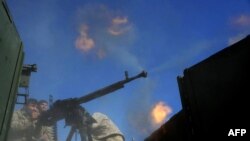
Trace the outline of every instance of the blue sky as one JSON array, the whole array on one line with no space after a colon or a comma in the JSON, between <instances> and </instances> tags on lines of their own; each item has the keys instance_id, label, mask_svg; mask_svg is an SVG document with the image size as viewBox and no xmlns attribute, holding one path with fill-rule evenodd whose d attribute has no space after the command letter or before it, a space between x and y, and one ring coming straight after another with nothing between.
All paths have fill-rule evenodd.
<instances>
[{"instance_id":1,"label":"blue sky","mask_svg":"<svg viewBox=\"0 0 250 141\"><path fill-rule=\"evenodd\" d=\"M49 95L53 95L55 100L81 96L117 81L124 79L124 71L127 70L131 77L145 69L148 73L148 78L134 81L128 84L122 89L104 97L92 101L83 105L90 113L101 112L109 116L119 127L127 140L142 140L160 125L152 125L150 115L151 108L160 101L164 102L166 107L170 107L172 111L165 121L181 109L181 105L176 77L182 74L184 69L193 65L235 42L243 38L250 33L250 0L220 0L201 1L195 0L186 1L156 0L111 0L107 1L97 0L42 0L38 1L26 0L7 0L10 11L24 45L25 63L30 64L37 63L39 72L32 74L30 89L31 96L40 99L48 99ZM69 128L61 129L64 122L59 122L59 140L64 140Z\"/></svg>"}]
</instances>

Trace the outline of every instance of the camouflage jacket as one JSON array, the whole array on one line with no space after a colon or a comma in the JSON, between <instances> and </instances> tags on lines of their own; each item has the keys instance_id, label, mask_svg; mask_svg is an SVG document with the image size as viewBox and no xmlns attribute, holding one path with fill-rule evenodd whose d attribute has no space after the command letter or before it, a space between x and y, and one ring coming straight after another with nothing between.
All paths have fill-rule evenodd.
<instances>
[{"instance_id":1,"label":"camouflage jacket","mask_svg":"<svg viewBox=\"0 0 250 141\"><path fill-rule=\"evenodd\" d=\"M125 140L123 135L121 131L118 128L112 121L111 119L110 119L105 115L101 113L95 113L91 116L98 122L96 123L94 123L91 128L91 132L93 140L94 141L123 141Z\"/></svg>"},{"instance_id":2,"label":"camouflage jacket","mask_svg":"<svg viewBox=\"0 0 250 141\"><path fill-rule=\"evenodd\" d=\"M8 137L8 141L35 141L37 140L44 135L46 135L49 140L45 140L48 141L53 141L53 131L51 127L43 126L39 128L36 127L36 121L32 121L30 117L24 109L20 109L22 110L18 110L13 113L11 122L11 126L9 130Z\"/></svg>"}]
</instances>

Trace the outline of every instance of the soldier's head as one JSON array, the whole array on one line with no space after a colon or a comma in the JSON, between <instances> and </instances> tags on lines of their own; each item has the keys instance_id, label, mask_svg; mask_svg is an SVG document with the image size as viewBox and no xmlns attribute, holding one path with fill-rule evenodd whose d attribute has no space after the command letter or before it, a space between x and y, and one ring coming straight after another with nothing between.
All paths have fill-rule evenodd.
<instances>
[{"instance_id":1,"label":"soldier's head","mask_svg":"<svg viewBox=\"0 0 250 141\"><path fill-rule=\"evenodd\" d=\"M47 111L48 109L48 102L45 100L40 100L38 103L38 107L41 112Z\"/></svg>"},{"instance_id":2,"label":"soldier's head","mask_svg":"<svg viewBox=\"0 0 250 141\"><path fill-rule=\"evenodd\" d=\"M37 105L38 107L38 103L36 99L31 98L27 100L24 106L24 108L29 115L33 118L36 118L39 114L38 109Z\"/></svg>"},{"instance_id":3,"label":"soldier's head","mask_svg":"<svg viewBox=\"0 0 250 141\"><path fill-rule=\"evenodd\" d=\"M38 103L36 99L30 98L29 100L28 98L25 104L25 107L30 110L32 110L37 109L37 105Z\"/></svg>"}]
</instances>

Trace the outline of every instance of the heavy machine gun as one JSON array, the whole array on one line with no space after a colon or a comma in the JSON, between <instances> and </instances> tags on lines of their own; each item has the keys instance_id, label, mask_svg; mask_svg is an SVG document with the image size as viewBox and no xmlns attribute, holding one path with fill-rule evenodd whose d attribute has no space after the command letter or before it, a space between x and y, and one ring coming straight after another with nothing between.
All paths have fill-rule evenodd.
<instances>
[{"instance_id":1,"label":"heavy machine gun","mask_svg":"<svg viewBox=\"0 0 250 141\"><path fill-rule=\"evenodd\" d=\"M97 98L101 97L117 90L123 88L125 84L138 78L145 77L143 78L147 77L147 72L143 71L137 75L129 78L128 75L127 71L125 71L125 79L112 84L108 86L88 94L79 98L72 98L61 100L59 100L55 101L49 110L41 114L40 119L39 117L38 123L42 125L46 125L50 126L54 124L58 121L62 119L65 119L65 124L72 127L66 141L70 141L73 135L76 130L80 130L79 131L81 137L81 141L92 141L91 137L90 128L91 124L96 122L85 109L80 105L82 104L90 101Z\"/></svg>"}]
</instances>

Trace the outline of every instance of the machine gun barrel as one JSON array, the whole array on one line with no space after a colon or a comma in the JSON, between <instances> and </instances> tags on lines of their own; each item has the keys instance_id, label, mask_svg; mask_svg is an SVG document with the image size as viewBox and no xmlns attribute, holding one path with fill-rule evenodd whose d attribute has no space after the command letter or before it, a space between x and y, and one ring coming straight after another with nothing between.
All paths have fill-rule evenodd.
<instances>
[{"instance_id":1,"label":"machine gun barrel","mask_svg":"<svg viewBox=\"0 0 250 141\"><path fill-rule=\"evenodd\" d=\"M137 75L133 77L130 77L129 79L127 72L125 72L125 79L112 84L108 86L98 90L90 93L77 99L78 104L86 103L86 102L90 101L99 97L101 97L115 91L124 87L124 83L125 84L131 81L132 81L141 77L147 77L147 72L143 71Z\"/></svg>"},{"instance_id":2,"label":"machine gun barrel","mask_svg":"<svg viewBox=\"0 0 250 141\"><path fill-rule=\"evenodd\" d=\"M41 114L39 120L39 124L48 125L52 125L58 121L62 119L65 119L66 125L79 125L74 123L84 118L76 118L79 117L86 117L88 120L79 123L83 123L88 122L92 123L93 119L88 114L84 108L80 106L80 104L85 103L92 100L97 98L108 94L119 89L123 88L125 84L138 78L143 77L147 77L147 73L143 70L141 73L133 77L129 78L127 72L125 72L125 79L112 84L108 86L93 92L81 97L77 98L71 98L62 100L58 100L55 102L53 104L49 110ZM81 113L78 112L80 111Z\"/></svg>"}]
</instances>

